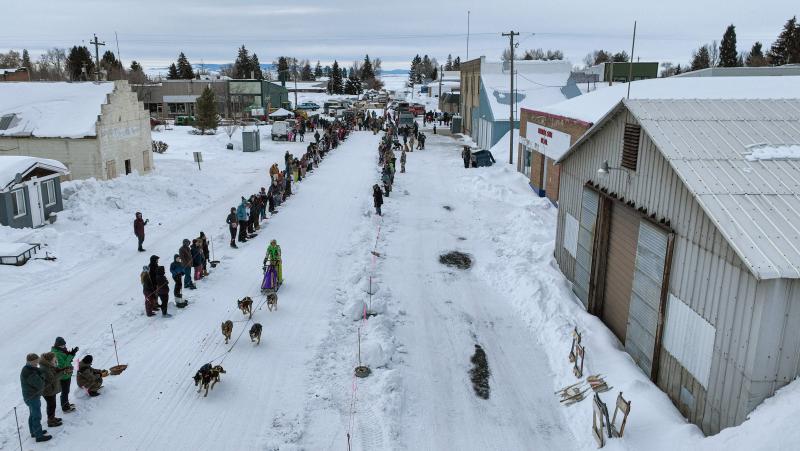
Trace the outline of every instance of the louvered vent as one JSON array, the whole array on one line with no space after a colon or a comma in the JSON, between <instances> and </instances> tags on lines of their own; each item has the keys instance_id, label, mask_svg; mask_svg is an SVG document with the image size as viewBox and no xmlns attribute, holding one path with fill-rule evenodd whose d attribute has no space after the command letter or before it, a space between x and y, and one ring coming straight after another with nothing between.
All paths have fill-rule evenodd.
<instances>
[{"instance_id":1,"label":"louvered vent","mask_svg":"<svg viewBox=\"0 0 800 451\"><path fill-rule=\"evenodd\" d=\"M0 118L0 130L7 130L10 126L15 117L15 114L11 113L13 114L8 114L1 117Z\"/></svg>"},{"instance_id":2,"label":"louvered vent","mask_svg":"<svg viewBox=\"0 0 800 451\"><path fill-rule=\"evenodd\" d=\"M640 126L636 124L627 123L624 130L623 151L621 166L628 169L635 171L637 168L639 144L641 135Z\"/></svg>"}]
</instances>

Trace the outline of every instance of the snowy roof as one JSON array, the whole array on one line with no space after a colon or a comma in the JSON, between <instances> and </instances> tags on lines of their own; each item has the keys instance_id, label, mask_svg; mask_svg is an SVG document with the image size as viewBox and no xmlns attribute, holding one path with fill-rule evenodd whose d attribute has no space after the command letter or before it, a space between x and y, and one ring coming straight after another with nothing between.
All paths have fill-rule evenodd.
<instances>
[{"instance_id":1,"label":"snowy roof","mask_svg":"<svg viewBox=\"0 0 800 451\"><path fill-rule=\"evenodd\" d=\"M101 105L107 102L107 97L114 89L114 82L93 83L89 82L74 83L62 82L0 82L0 117L14 115L9 125L0 131L0 136L18 136L79 138L97 135L95 126L101 111Z\"/></svg>"},{"instance_id":2,"label":"snowy roof","mask_svg":"<svg viewBox=\"0 0 800 451\"><path fill-rule=\"evenodd\" d=\"M677 78L673 77L635 81L631 84L631 99L763 99L800 98L800 77L787 77ZM558 103L532 109L538 112L575 119L591 123L597 122L627 95L628 83L622 83L601 89Z\"/></svg>"},{"instance_id":3,"label":"snowy roof","mask_svg":"<svg viewBox=\"0 0 800 451\"><path fill-rule=\"evenodd\" d=\"M69 172L64 164L56 160L25 156L0 156L0 193L13 185L18 174L23 176L35 168L41 168L64 174Z\"/></svg>"},{"instance_id":4,"label":"snowy roof","mask_svg":"<svg viewBox=\"0 0 800 451\"><path fill-rule=\"evenodd\" d=\"M281 117L292 116L295 114L283 108L280 108L274 112L269 114L270 117Z\"/></svg>"},{"instance_id":5,"label":"snowy roof","mask_svg":"<svg viewBox=\"0 0 800 451\"><path fill-rule=\"evenodd\" d=\"M514 81L516 96L514 100L518 108L534 108L564 101L567 98L561 89L566 86L571 74L571 64L566 61L520 61L515 63L515 70L516 74ZM510 91L510 77L509 70L503 67L503 63L484 63L481 68L481 82L486 93L494 121L505 121L509 120L511 98Z\"/></svg>"},{"instance_id":6,"label":"snowy roof","mask_svg":"<svg viewBox=\"0 0 800 451\"><path fill-rule=\"evenodd\" d=\"M631 100L622 100L615 112L624 105L628 108L708 216L753 275L760 280L779 278L800 278L800 159L800 99L734 100ZM609 114L578 141L570 152L595 133L614 114Z\"/></svg>"}]
</instances>

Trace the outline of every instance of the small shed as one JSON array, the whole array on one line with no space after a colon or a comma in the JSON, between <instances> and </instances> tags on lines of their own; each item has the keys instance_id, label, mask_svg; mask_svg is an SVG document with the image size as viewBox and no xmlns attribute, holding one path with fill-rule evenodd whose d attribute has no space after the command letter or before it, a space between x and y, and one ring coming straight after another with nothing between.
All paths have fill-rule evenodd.
<instances>
[{"instance_id":1,"label":"small shed","mask_svg":"<svg viewBox=\"0 0 800 451\"><path fill-rule=\"evenodd\" d=\"M55 214L63 209L60 177L70 174L65 165L58 161L48 159L24 156L0 156L0 224L17 228L34 227L39 227L48 222L55 222Z\"/></svg>"}]
</instances>

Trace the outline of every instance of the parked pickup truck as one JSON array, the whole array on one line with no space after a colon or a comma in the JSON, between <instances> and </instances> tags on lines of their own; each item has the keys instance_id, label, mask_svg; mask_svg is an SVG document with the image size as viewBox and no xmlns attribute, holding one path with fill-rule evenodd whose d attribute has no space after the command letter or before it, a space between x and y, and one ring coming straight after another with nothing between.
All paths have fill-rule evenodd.
<instances>
[{"instance_id":1,"label":"parked pickup truck","mask_svg":"<svg viewBox=\"0 0 800 451\"><path fill-rule=\"evenodd\" d=\"M279 139L288 140L289 123L286 121L276 121L272 124L271 139L274 140Z\"/></svg>"},{"instance_id":2,"label":"parked pickup truck","mask_svg":"<svg viewBox=\"0 0 800 451\"><path fill-rule=\"evenodd\" d=\"M320 105L317 104L313 102L302 102L304 103L300 103L297 107L297 109L306 110L317 110L321 108Z\"/></svg>"}]
</instances>

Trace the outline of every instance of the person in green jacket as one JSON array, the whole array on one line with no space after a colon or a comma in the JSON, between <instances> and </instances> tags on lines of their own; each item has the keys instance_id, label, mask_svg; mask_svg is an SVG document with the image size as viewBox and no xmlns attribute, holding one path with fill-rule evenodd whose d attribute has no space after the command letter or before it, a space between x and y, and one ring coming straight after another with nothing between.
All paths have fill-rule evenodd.
<instances>
[{"instance_id":1,"label":"person in green jacket","mask_svg":"<svg viewBox=\"0 0 800 451\"><path fill-rule=\"evenodd\" d=\"M28 420L28 424L31 436L36 439L36 442L44 442L53 438L42 429L41 399L45 386L45 379L40 369L38 367L39 357L36 353L27 354L26 364L22 369L20 375L20 379L23 399L30 411Z\"/></svg>"},{"instance_id":2,"label":"person in green jacket","mask_svg":"<svg viewBox=\"0 0 800 451\"><path fill-rule=\"evenodd\" d=\"M275 239L273 239L268 247L267 252L268 261L269 260L275 263L277 273L278 277L278 283L282 284L283 280L282 273L282 267L281 248L277 243Z\"/></svg>"},{"instance_id":3,"label":"person in green jacket","mask_svg":"<svg viewBox=\"0 0 800 451\"><path fill-rule=\"evenodd\" d=\"M73 361L79 349L77 346L71 350L67 350L65 338L57 337L51 351L55 354L57 362L57 368L61 370L60 381L61 386L60 401L63 412L67 413L75 410L75 406L69 402L69 394L71 381L73 370Z\"/></svg>"}]
</instances>

